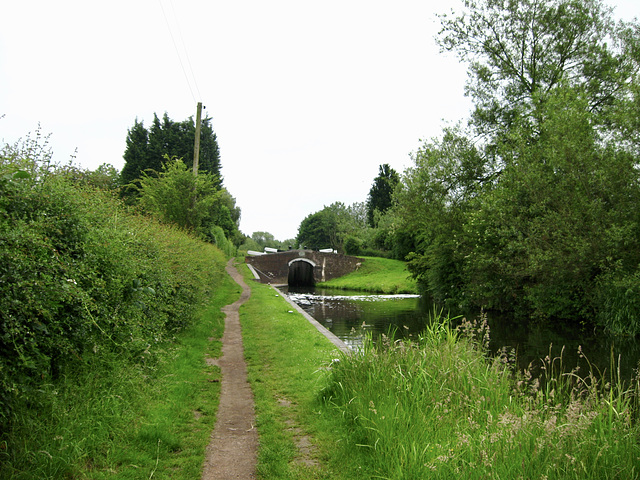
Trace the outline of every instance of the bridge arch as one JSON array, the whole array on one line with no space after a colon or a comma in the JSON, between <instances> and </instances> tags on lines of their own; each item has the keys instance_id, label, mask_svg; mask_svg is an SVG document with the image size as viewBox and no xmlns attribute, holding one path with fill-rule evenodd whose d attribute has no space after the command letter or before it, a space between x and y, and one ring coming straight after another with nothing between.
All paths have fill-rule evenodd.
<instances>
[{"instance_id":1,"label":"bridge arch","mask_svg":"<svg viewBox=\"0 0 640 480\"><path fill-rule=\"evenodd\" d=\"M308 258L295 258L288 262L289 269L288 274L288 285L296 287L303 286L311 286L315 285L314 270L317 264Z\"/></svg>"},{"instance_id":2,"label":"bridge arch","mask_svg":"<svg viewBox=\"0 0 640 480\"><path fill-rule=\"evenodd\" d=\"M295 262L306 262L313 266L314 268L318 265L315 262L307 258L295 258L288 262L289 267Z\"/></svg>"}]
</instances>

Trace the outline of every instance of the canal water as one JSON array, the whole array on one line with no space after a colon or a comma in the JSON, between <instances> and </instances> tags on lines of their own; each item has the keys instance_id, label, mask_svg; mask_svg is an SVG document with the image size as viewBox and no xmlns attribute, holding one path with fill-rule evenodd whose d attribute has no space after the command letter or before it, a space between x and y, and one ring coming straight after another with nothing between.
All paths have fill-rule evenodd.
<instances>
[{"instance_id":1,"label":"canal water","mask_svg":"<svg viewBox=\"0 0 640 480\"><path fill-rule=\"evenodd\" d=\"M393 331L396 337L417 337L426 326L435 308L432 303L417 295L373 295L360 292L321 288L302 288L284 287L283 292L315 319L347 344L350 348L357 349L367 334L375 338ZM640 342L634 339L612 337L590 331L577 332L567 328L517 323L503 316L493 315L489 313L487 317L490 328L490 350L494 353L505 347L516 350L519 368L527 368L532 362L535 370L546 356L557 358L562 354L564 368L569 371L578 364L584 374L589 366L585 358L580 358L578 351L579 346L593 366L602 373L611 371L611 356L620 367L622 377L628 380L635 375L640 357ZM464 315L470 321L479 318L478 314Z\"/></svg>"}]
</instances>

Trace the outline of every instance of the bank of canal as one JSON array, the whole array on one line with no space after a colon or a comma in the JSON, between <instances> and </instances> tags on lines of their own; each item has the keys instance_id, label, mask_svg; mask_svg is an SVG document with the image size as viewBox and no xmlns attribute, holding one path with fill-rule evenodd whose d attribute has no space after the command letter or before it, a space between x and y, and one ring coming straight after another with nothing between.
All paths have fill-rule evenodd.
<instances>
[{"instance_id":1,"label":"bank of canal","mask_svg":"<svg viewBox=\"0 0 640 480\"><path fill-rule=\"evenodd\" d=\"M351 348L357 349L367 334L375 338L393 331L396 336L415 338L424 330L434 310L434 305L418 295L406 294L395 295L371 294L355 291L327 288L293 288L283 287L282 291L308 314ZM587 360L602 373L610 372L612 359L619 363L623 378L630 379L636 374L640 357L640 343L634 338L613 337L587 330L580 331L560 326L518 323L504 316L491 313L486 316L490 327L490 349L493 354L503 347L514 349L517 355L519 368L527 368L531 363L535 366L546 357L554 358L562 356L564 366L568 371L579 364L583 372L588 372ZM469 320L478 320L479 312L465 316ZM587 359L581 358L578 352L580 346Z\"/></svg>"}]
</instances>

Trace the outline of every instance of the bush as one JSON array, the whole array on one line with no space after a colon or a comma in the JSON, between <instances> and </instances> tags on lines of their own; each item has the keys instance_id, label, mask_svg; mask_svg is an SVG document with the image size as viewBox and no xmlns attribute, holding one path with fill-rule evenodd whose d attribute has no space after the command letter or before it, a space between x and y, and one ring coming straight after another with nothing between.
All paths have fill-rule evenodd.
<instances>
[{"instance_id":1,"label":"bush","mask_svg":"<svg viewBox=\"0 0 640 480\"><path fill-rule=\"evenodd\" d=\"M41 385L55 379L75 365L86 365L98 360L101 354L111 352L143 364L153 362L154 347L188 324L203 301L210 296L210 287L223 270L223 259L218 249L203 243L171 226L163 226L147 218L131 214L113 194L87 185L78 187L60 170L19 155L8 155L5 148L0 159L0 392L0 425L9 421L12 407L18 402L29 403L35 401Z\"/></svg>"},{"instance_id":2,"label":"bush","mask_svg":"<svg viewBox=\"0 0 640 480\"><path fill-rule=\"evenodd\" d=\"M211 236L213 239L212 243L218 247L227 257L231 257L235 255L236 251L236 247L226 238L224 230L218 226L213 226L211 229Z\"/></svg>"}]
</instances>

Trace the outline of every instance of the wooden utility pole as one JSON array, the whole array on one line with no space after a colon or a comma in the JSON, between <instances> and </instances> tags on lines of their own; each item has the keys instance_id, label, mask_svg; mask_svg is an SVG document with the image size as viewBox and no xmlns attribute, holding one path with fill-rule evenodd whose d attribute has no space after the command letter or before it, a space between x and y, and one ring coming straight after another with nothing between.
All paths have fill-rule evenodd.
<instances>
[{"instance_id":1,"label":"wooden utility pole","mask_svg":"<svg viewBox=\"0 0 640 480\"><path fill-rule=\"evenodd\" d=\"M195 134L194 149L193 172L194 176L197 176L198 172L199 164L200 142L201 128L201 123L202 103L198 101L197 105L196 128Z\"/></svg>"}]
</instances>

